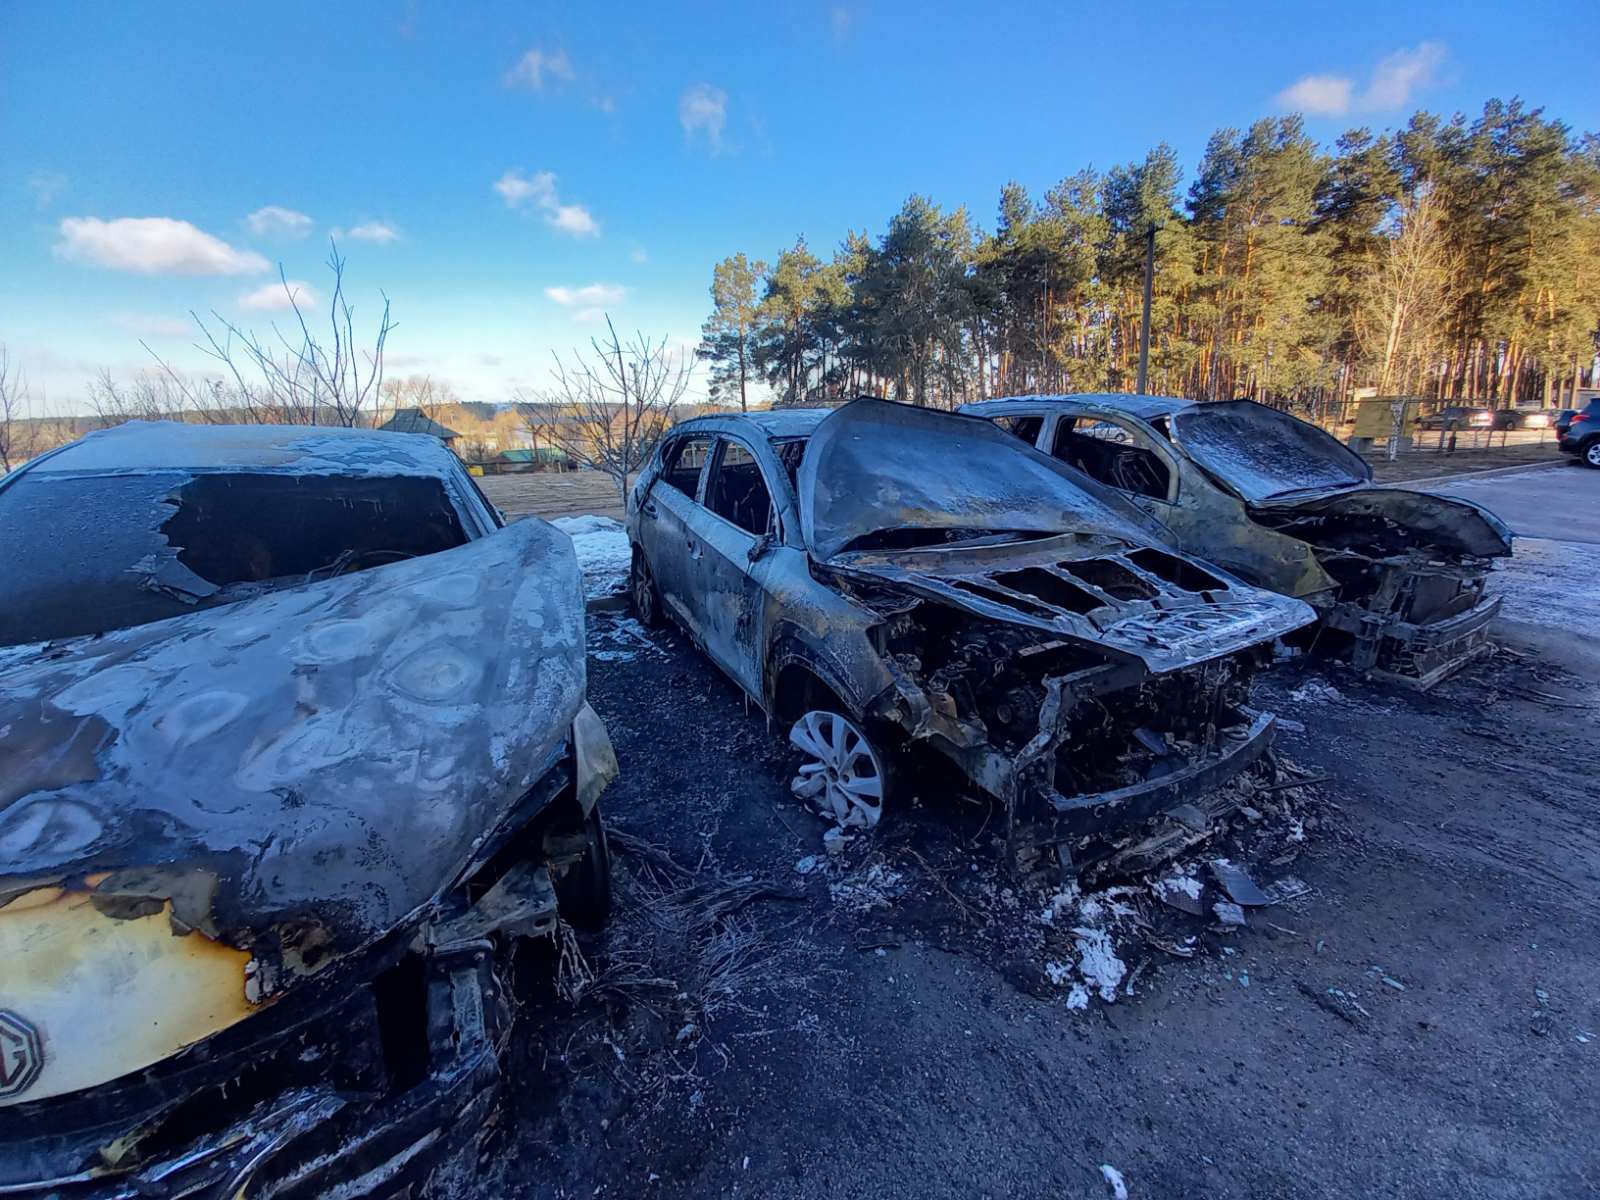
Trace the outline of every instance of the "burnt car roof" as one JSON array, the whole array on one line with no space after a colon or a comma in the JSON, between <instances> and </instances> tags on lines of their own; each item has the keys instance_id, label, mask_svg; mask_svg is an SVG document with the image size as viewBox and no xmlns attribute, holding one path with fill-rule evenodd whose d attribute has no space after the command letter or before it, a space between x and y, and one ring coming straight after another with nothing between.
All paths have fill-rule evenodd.
<instances>
[{"instance_id":1,"label":"burnt car roof","mask_svg":"<svg viewBox=\"0 0 1600 1200\"><path fill-rule=\"evenodd\" d=\"M451 473L457 460L443 444L429 436L327 426L189 424L170 421L134 421L95 432L30 462L7 479L20 475L137 473L165 471L367 475L423 475L441 477Z\"/></svg>"},{"instance_id":2,"label":"burnt car roof","mask_svg":"<svg viewBox=\"0 0 1600 1200\"><path fill-rule=\"evenodd\" d=\"M1144 395L1125 393L1072 393L999 398L977 402L962 406L961 411L986 418L991 418L1033 407L1066 401L1089 403L1127 413L1147 420L1172 414L1195 405L1195 401L1177 397Z\"/></svg>"},{"instance_id":3,"label":"burnt car roof","mask_svg":"<svg viewBox=\"0 0 1600 1200\"><path fill-rule=\"evenodd\" d=\"M808 408L786 408L743 413L731 412L694 417L679 423L672 428L674 433L701 430L712 432L729 432L743 428L758 432L769 440L810 436L819 424L835 410L821 407Z\"/></svg>"}]
</instances>

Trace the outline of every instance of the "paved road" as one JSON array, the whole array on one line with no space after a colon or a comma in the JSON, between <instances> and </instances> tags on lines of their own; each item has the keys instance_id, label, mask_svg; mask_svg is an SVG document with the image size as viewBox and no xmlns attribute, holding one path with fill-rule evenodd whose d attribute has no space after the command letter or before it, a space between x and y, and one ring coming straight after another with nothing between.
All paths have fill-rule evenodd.
<instances>
[{"instance_id":1,"label":"paved road","mask_svg":"<svg viewBox=\"0 0 1600 1200\"><path fill-rule=\"evenodd\" d=\"M1569 637L1570 630L1588 628L1600 606L1600 471L1565 465L1433 485L1426 490L1474 501L1498 514L1517 534L1512 558L1501 563L1490 586L1505 600L1498 629L1504 638L1534 649L1541 655L1600 676L1600 655L1583 640Z\"/></svg>"},{"instance_id":2,"label":"paved road","mask_svg":"<svg viewBox=\"0 0 1600 1200\"><path fill-rule=\"evenodd\" d=\"M1520 537L1600 544L1600 471L1564 464L1540 470L1519 471L1428 486L1424 490L1474 501L1496 513Z\"/></svg>"}]
</instances>

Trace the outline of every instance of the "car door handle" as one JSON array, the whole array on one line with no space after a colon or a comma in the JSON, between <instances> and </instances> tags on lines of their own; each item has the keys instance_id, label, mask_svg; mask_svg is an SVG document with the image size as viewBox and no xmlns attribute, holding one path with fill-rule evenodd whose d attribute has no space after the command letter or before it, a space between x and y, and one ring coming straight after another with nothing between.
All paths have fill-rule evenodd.
<instances>
[{"instance_id":1,"label":"car door handle","mask_svg":"<svg viewBox=\"0 0 1600 1200\"><path fill-rule=\"evenodd\" d=\"M703 556L703 546L692 538L686 541L690 558L697 560Z\"/></svg>"},{"instance_id":2,"label":"car door handle","mask_svg":"<svg viewBox=\"0 0 1600 1200\"><path fill-rule=\"evenodd\" d=\"M653 501L647 501L641 506L641 510L644 515L652 519L656 518L658 514L657 507Z\"/></svg>"}]
</instances>

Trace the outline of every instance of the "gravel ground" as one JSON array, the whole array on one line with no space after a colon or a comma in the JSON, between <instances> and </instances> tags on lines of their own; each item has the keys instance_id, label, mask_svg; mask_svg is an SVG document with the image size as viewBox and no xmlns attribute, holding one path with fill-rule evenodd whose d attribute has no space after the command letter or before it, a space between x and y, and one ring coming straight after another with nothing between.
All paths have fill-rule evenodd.
<instances>
[{"instance_id":1,"label":"gravel ground","mask_svg":"<svg viewBox=\"0 0 1600 1200\"><path fill-rule=\"evenodd\" d=\"M485 1197L1110 1197L1106 1166L1121 1174L1131 1197L1544 1197L1600 1194L1600 1155L1593 1144L1600 995L1592 948L1600 935L1600 784L1568 747L1593 718L1600 672L1515 646L1423 697L1370 686L1334 668L1285 663L1261 687L1266 705L1306 726L1279 741L1286 762L1327 782L1261 797L1262 822L1243 821L1195 859L1226 851L1263 882L1304 881L1306 893L1252 914L1244 931L1158 905L1145 890L1086 897L1004 886L985 809L932 777L872 835L828 856L820 825L788 793L791 758L782 740L685 639L604 614L591 617L591 700L608 722L624 771L604 802L617 831L618 913L606 931L581 943L587 965L562 972L574 1005L532 991ZM1097 987L1075 1008L1097 939L1100 930L1123 972L1108 1004Z\"/></svg>"}]
</instances>

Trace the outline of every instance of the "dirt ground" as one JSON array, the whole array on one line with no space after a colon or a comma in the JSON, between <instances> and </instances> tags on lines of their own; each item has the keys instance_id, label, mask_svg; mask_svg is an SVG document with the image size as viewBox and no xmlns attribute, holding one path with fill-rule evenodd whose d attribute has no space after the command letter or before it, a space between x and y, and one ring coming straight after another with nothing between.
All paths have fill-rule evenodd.
<instances>
[{"instance_id":1,"label":"dirt ground","mask_svg":"<svg viewBox=\"0 0 1600 1200\"><path fill-rule=\"evenodd\" d=\"M685 639L607 615L592 618L590 699L607 721L624 769L604 803L616 830L618 911L607 931L581 942L587 969L562 972L579 1002L530 999L485 1197L1111 1197L1102 1164L1120 1172L1131 1197L1544 1197L1600 1194L1594 1115L1599 1109L1600 785L1579 752L1600 678L1595 658L1559 665L1560 642L1534 627L1508 638L1506 650L1424 697L1369 685L1327 665L1285 662L1262 684L1260 701L1305 727L1280 736L1282 756L1323 783L1282 793L1301 797L1295 839L1255 850L1243 817L1222 847L1248 863L1259 882L1302 879L1309 893L1250 913L1238 931L1131 896L1133 935L1118 945L1129 974L1113 994L1075 1011L1041 966L1061 932L1045 925L1048 890L1006 887L985 812L932 777L873 834L832 857L786 785L793 761L782 741Z\"/></svg>"}]
</instances>

